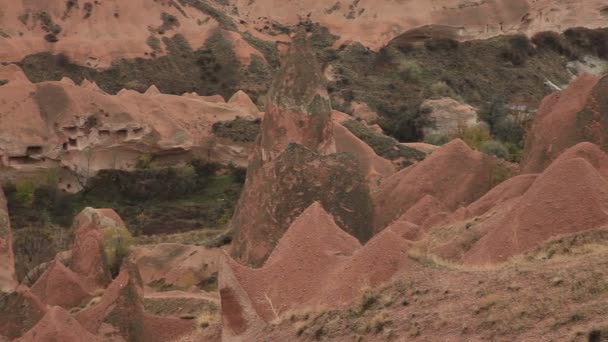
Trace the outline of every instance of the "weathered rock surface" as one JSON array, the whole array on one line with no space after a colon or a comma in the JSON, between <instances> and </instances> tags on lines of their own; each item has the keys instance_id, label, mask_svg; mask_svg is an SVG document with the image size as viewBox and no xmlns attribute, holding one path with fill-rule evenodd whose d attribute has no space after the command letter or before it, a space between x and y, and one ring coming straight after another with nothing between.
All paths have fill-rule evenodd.
<instances>
[{"instance_id":1,"label":"weathered rock surface","mask_svg":"<svg viewBox=\"0 0 608 342\"><path fill-rule=\"evenodd\" d=\"M331 117L331 108L321 73L305 33L301 32L295 37L284 64L269 93L267 109L263 121L259 139L249 164L246 184L238 204L232 223L235 233L231 254L244 263L260 266L269 255L278 241L296 217L315 201L320 201L335 218L339 226L363 241L370 238L371 203L368 188L357 159L350 154L333 154L336 150Z\"/></svg>"},{"instance_id":2,"label":"weathered rock surface","mask_svg":"<svg viewBox=\"0 0 608 342\"><path fill-rule=\"evenodd\" d=\"M189 291L216 291L219 267L219 259L221 254L219 250L203 247L175 244L158 244L160 245L135 247L129 258L139 269L146 291L172 291L176 290Z\"/></svg>"},{"instance_id":3,"label":"weathered rock surface","mask_svg":"<svg viewBox=\"0 0 608 342\"><path fill-rule=\"evenodd\" d=\"M0 188L0 293L5 292L10 292L15 289L16 285L17 285L15 271L15 263L12 245L12 234L9 217L6 205L6 199L2 190Z\"/></svg>"},{"instance_id":4,"label":"weathered rock surface","mask_svg":"<svg viewBox=\"0 0 608 342\"><path fill-rule=\"evenodd\" d=\"M391 231L386 231L375 237L364 246L356 239L339 228L330 214L325 211L320 203L316 202L304 211L293 223L280 240L273 252L260 269L253 269L240 265L227 256L223 263L220 279L220 293L225 331L224 340L248 341L267 323L275 319L288 310L297 310L320 305L331 302L335 309L351 303L365 286L376 286L389 279L399 270L404 270L409 261L406 255L409 244Z\"/></svg>"},{"instance_id":5,"label":"weathered rock surface","mask_svg":"<svg viewBox=\"0 0 608 342\"><path fill-rule=\"evenodd\" d=\"M475 201L496 185L497 176L511 171L498 160L473 150L460 140L456 139L437 150L423 161L408 168L402 170L389 178L382 184L381 189L373 194L375 210L374 221L375 230L379 232L426 196L431 195L440 200L449 212L454 211Z\"/></svg>"},{"instance_id":6,"label":"weathered rock surface","mask_svg":"<svg viewBox=\"0 0 608 342\"><path fill-rule=\"evenodd\" d=\"M75 237L72 249L72 255L69 266L72 271L84 279L86 288L93 292L97 288L104 288L110 283L111 277L109 267L106 260L104 246L104 228L115 226L123 221L118 216L113 210L104 210L89 208L85 208L82 212L77 215L74 220L73 225Z\"/></svg>"},{"instance_id":7,"label":"weathered rock surface","mask_svg":"<svg viewBox=\"0 0 608 342\"><path fill-rule=\"evenodd\" d=\"M572 147L550 165L543 173L538 176L523 195L509 205L502 205L497 213L479 225L483 236L464 256L464 262L472 264L486 264L504 261L513 256L529 250L552 237L601 227L608 223L608 175L606 167L608 163L608 156L596 147L592 154L588 154L589 148L588 142Z\"/></svg>"},{"instance_id":8,"label":"weathered rock surface","mask_svg":"<svg viewBox=\"0 0 608 342\"><path fill-rule=\"evenodd\" d=\"M423 129L424 136L427 137L432 135L451 136L462 130L476 126L480 124L477 111L474 107L460 102L451 98L441 98L437 99L427 100L422 103L420 110L428 115L427 117L431 124Z\"/></svg>"},{"instance_id":9,"label":"weathered rock surface","mask_svg":"<svg viewBox=\"0 0 608 342\"><path fill-rule=\"evenodd\" d=\"M0 339L4 337L10 341L21 336L37 324L47 311L46 306L32 293L30 289L24 286L19 286L14 291L6 293L0 293Z\"/></svg>"},{"instance_id":10,"label":"weathered rock surface","mask_svg":"<svg viewBox=\"0 0 608 342\"><path fill-rule=\"evenodd\" d=\"M164 54L167 49L161 38L181 35L193 48L199 48L212 33L220 27L227 29L226 36L231 40L237 58L248 66L253 55L262 55L235 31L241 31L269 40L288 41L289 37L284 32L269 30L269 24L296 25L304 17L330 28L333 33L341 37L338 43L355 40L376 49L382 46L395 37L409 30L426 26L456 39L478 39L502 34L529 33L551 30L560 31L566 26L600 27L607 23L602 11L604 3L600 0L568 0L563 2L522 0L511 1L503 0L474 3L463 3L444 0L433 2L408 1L404 2L368 0L358 1L351 6L331 0L308 0L295 4L277 0L250 1L240 0L230 4L220 2L174 1L167 3L139 0L127 2L112 1L93 3L66 2L61 0L39 2L3 0L0 7L4 8L0 44L4 47L0 53L0 61L17 61L27 55L50 51L64 54L79 64L103 69L120 58L146 58ZM158 40L158 46L152 43L150 38Z\"/></svg>"},{"instance_id":11,"label":"weathered rock surface","mask_svg":"<svg viewBox=\"0 0 608 342\"><path fill-rule=\"evenodd\" d=\"M84 280L75 273L63 265L60 261L54 260L49 264L47 269L32 287L32 292L46 304L52 306L58 306L67 309L79 306L92 297L91 293L86 289Z\"/></svg>"},{"instance_id":12,"label":"weathered rock surface","mask_svg":"<svg viewBox=\"0 0 608 342\"><path fill-rule=\"evenodd\" d=\"M92 334L83 328L70 314L60 307L55 306L50 308L41 320L30 330L20 338L14 341L21 342L79 342L84 341L101 342L106 340Z\"/></svg>"},{"instance_id":13,"label":"weathered rock surface","mask_svg":"<svg viewBox=\"0 0 608 342\"><path fill-rule=\"evenodd\" d=\"M233 139L218 139L213 132L213 124L248 117L254 120L258 115L246 100L246 93L238 94L232 104L207 101L205 97L195 96L190 97L161 94L151 89L145 95L134 91L121 92L119 96L102 93L90 82L81 86L68 82L45 82L34 84L22 78L14 65L0 66L0 73L10 74L9 83L0 89L0 165L24 172L61 167L71 170L77 177L64 175L60 186L67 191L77 191L86 180L102 169L133 169L142 155L149 154L159 163L174 163L175 155L185 160L197 157L225 164L232 162L243 166L254 143Z\"/></svg>"},{"instance_id":14,"label":"weathered rock surface","mask_svg":"<svg viewBox=\"0 0 608 342\"><path fill-rule=\"evenodd\" d=\"M567 149L581 142L587 141L594 143L603 148L608 147L608 122L606 118L608 111L608 104L605 100L605 94L608 89L608 79L590 75L583 75L574 81L567 89L547 96L542 102L533 123L530 131L527 135L521 170L525 173L539 173L549 166L557 157Z\"/></svg>"}]
</instances>

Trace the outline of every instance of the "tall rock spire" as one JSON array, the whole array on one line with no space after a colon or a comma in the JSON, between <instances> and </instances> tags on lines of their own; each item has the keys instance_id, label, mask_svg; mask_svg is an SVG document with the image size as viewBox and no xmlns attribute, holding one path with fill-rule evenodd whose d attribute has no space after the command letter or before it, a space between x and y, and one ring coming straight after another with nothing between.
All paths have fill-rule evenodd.
<instances>
[{"instance_id":1,"label":"tall rock spire","mask_svg":"<svg viewBox=\"0 0 608 342\"><path fill-rule=\"evenodd\" d=\"M301 29L294 37L283 64L269 91L267 98L267 107L260 140L259 149L263 161L271 160L284 151L289 143L297 143L321 154L335 153L335 145L331 121L331 106L323 75L305 31Z\"/></svg>"},{"instance_id":2,"label":"tall rock spire","mask_svg":"<svg viewBox=\"0 0 608 342\"><path fill-rule=\"evenodd\" d=\"M336 154L330 101L325 86L324 79L305 31L301 30L296 35L267 97L267 109L262 124L260 136L248 167L247 180L233 218L232 224L235 234L231 254L243 263L256 266L262 265L293 220L314 202L319 201L332 216L340 227L360 240L365 241L371 237L371 223L372 209L369 189L361 172L358 160L350 154Z\"/></svg>"}]
</instances>

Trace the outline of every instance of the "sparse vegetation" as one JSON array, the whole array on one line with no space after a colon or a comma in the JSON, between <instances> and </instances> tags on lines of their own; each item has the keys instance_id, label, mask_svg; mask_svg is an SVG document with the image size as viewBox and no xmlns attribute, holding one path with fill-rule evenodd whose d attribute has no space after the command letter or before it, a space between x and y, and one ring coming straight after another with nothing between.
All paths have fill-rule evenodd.
<instances>
[{"instance_id":1,"label":"sparse vegetation","mask_svg":"<svg viewBox=\"0 0 608 342\"><path fill-rule=\"evenodd\" d=\"M374 305L378 303L380 299L379 293L370 288L364 288L361 293L360 299L357 308L356 312L360 315L364 314L367 310L371 309Z\"/></svg>"},{"instance_id":2,"label":"sparse vegetation","mask_svg":"<svg viewBox=\"0 0 608 342\"><path fill-rule=\"evenodd\" d=\"M213 125L212 130L216 137L227 138L237 142L254 142L259 134L261 121L260 119L252 120L248 120L241 118L237 118L236 120L223 122L218 122Z\"/></svg>"},{"instance_id":3,"label":"sparse vegetation","mask_svg":"<svg viewBox=\"0 0 608 342\"><path fill-rule=\"evenodd\" d=\"M472 148L478 150L487 142L492 140L492 137L490 133L485 127L481 126L477 126L468 128L461 127L455 135L454 138L458 138L464 141L468 145Z\"/></svg>"},{"instance_id":4,"label":"sparse vegetation","mask_svg":"<svg viewBox=\"0 0 608 342\"><path fill-rule=\"evenodd\" d=\"M133 238L126 227L106 227L104 230L104 248L105 256L109 266L111 273L114 277L118 275L124 259L128 256L130 249L133 244Z\"/></svg>"},{"instance_id":5,"label":"sparse vegetation","mask_svg":"<svg viewBox=\"0 0 608 342\"><path fill-rule=\"evenodd\" d=\"M424 142L432 145L441 146L449 142L450 138L446 135L440 134L435 133L437 134L432 134L425 137Z\"/></svg>"},{"instance_id":6,"label":"sparse vegetation","mask_svg":"<svg viewBox=\"0 0 608 342\"><path fill-rule=\"evenodd\" d=\"M502 159L509 160L510 158L509 152L507 148L503 144L498 141L494 140L490 140L485 142L481 145L479 150L484 153L488 155L497 157Z\"/></svg>"},{"instance_id":7,"label":"sparse vegetation","mask_svg":"<svg viewBox=\"0 0 608 342\"><path fill-rule=\"evenodd\" d=\"M18 201L22 205L26 207L31 207L34 201L34 196L35 194L36 186L32 180L26 179L18 182L15 186L15 192L16 190L15 196Z\"/></svg>"},{"instance_id":8,"label":"sparse vegetation","mask_svg":"<svg viewBox=\"0 0 608 342\"><path fill-rule=\"evenodd\" d=\"M138 157L135 168L140 169L150 169L153 159L153 155L149 153L144 153Z\"/></svg>"},{"instance_id":9,"label":"sparse vegetation","mask_svg":"<svg viewBox=\"0 0 608 342\"><path fill-rule=\"evenodd\" d=\"M162 12L161 15L162 24L157 30L159 34L163 34L168 31L172 30L176 27L180 26L179 20L174 16L165 12Z\"/></svg>"},{"instance_id":10,"label":"sparse vegetation","mask_svg":"<svg viewBox=\"0 0 608 342\"><path fill-rule=\"evenodd\" d=\"M365 125L355 120L348 120L342 124L352 133L371 147L378 155L390 160L396 160L402 158L411 161L418 161L422 160L426 157L424 153L409 147L403 145L393 138L377 132Z\"/></svg>"},{"instance_id":11,"label":"sparse vegetation","mask_svg":"<svg viewBox=\"0 0 608 342\"><path fill-rule=\"evenodd\" d=\"M147 43L150 48L155 52L157 53L162 52L161 41L156 36L152 35L150 35L147 40Z\"/></svg>"}]
</instances>

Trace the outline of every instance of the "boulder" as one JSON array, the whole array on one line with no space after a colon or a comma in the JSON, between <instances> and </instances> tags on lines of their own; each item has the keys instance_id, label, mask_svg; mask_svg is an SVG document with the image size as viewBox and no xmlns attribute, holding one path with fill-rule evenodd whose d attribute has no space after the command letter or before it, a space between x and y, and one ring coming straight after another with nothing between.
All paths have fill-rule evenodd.
<instances>
[{"instance_id":1,"label":"boulder","mask_svg":"<svg viewBox=\"0 0 608 342\"><path fill-rule=\"evenodd\" d=\"M423 129L423 133L425 137L433 135L450 136L454 135L460 130L474 127L480 124L476 108L451 98L445 97L438 99L430 99L423 102L420 108L421 112L427 114L431 124Z\"/></svg>"}]
</instances>

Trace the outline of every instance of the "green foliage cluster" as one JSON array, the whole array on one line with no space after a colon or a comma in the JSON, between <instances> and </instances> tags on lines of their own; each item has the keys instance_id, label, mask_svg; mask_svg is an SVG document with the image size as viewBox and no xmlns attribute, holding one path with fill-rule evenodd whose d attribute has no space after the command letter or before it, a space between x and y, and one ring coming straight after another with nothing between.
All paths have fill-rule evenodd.
<instances>
[{"instance_id":1,"label":"green foliage cluster","mask_svg":"<svg viewBox=\"0 0 608 342\"><path fill-rule=\"evenodd\" d=\"M32 180L26 179L25 180L21 180L16 183L15 188L16 194L16 198L22 205L27 207L31 207L34 201L35 196L36 184Z\"/></svg>"},{"instance_id":2,"label":"green foliage cluster","mask_svg":"<svg viewBox=\"0 0 608 342\"><path fill-rule=\"evenodd\" d=\"M129 230L125 227L106 227L104 230L104 251L106 259L112 275L114 277L118 275L124 259L128 256L130 249L133 244L134 240Z\"/></svg>"},{"instance_id":3,"label":"green foliage cluster","mask_svg":"<svg viewBox=\"0 0 608 342\"><path fill-rule=\"evenodd\" d=\"M195 229L221 227L231 218L245 180L245 170L234 166L225 167L199 160L193 160L188 166L179 168L155 168L144 160L141 166L148 167L130 172L115 170L105 170L91 178L87 188L80 193L72 194L59 191L56 186L56 175L49 176L49 182L40 182L22 181L17 184L8 184L3 188L7 197L11 222L16 231L29 227L69 227L74 216L86 207L110 207L116 210L134 234L178 233Z\"/></svg>"},{"instance_id":4,"label":"green foliage cluster","mask_svg":"<svg viewBox=\"0 0 608 342\"><path fill-rule=\"evenodd\" d=\"M481 145L479 149L482 152L488 155L497 157L502 159L509 160L510 156L508 148L500 142L495 140L488 140Z\"/></svg>"},{"instance_id":5,"label":"green foliage cluster","mask_svg":"<svg viewBox=\"0 0 608 342\"><path fill-rule=\"evenodd\" d=\"M492 140L491 133L485 127L481 126L474 127L461 129L456 133L455 138L458 138L462 140L473 149L480 150L481 146L487 142Z\"/></svg>"},{"instance_id":6,"label":"green foliage cluster","mask_svg":"<svg viewBox=\"0 0 608 342\"><path fill-rule=\"evenodd\" d=\"M153 159L153 155L150 153L144 153L138 157L135 167L138 169L149 169L151 166Z\"/></svg>"}]
</instances>

